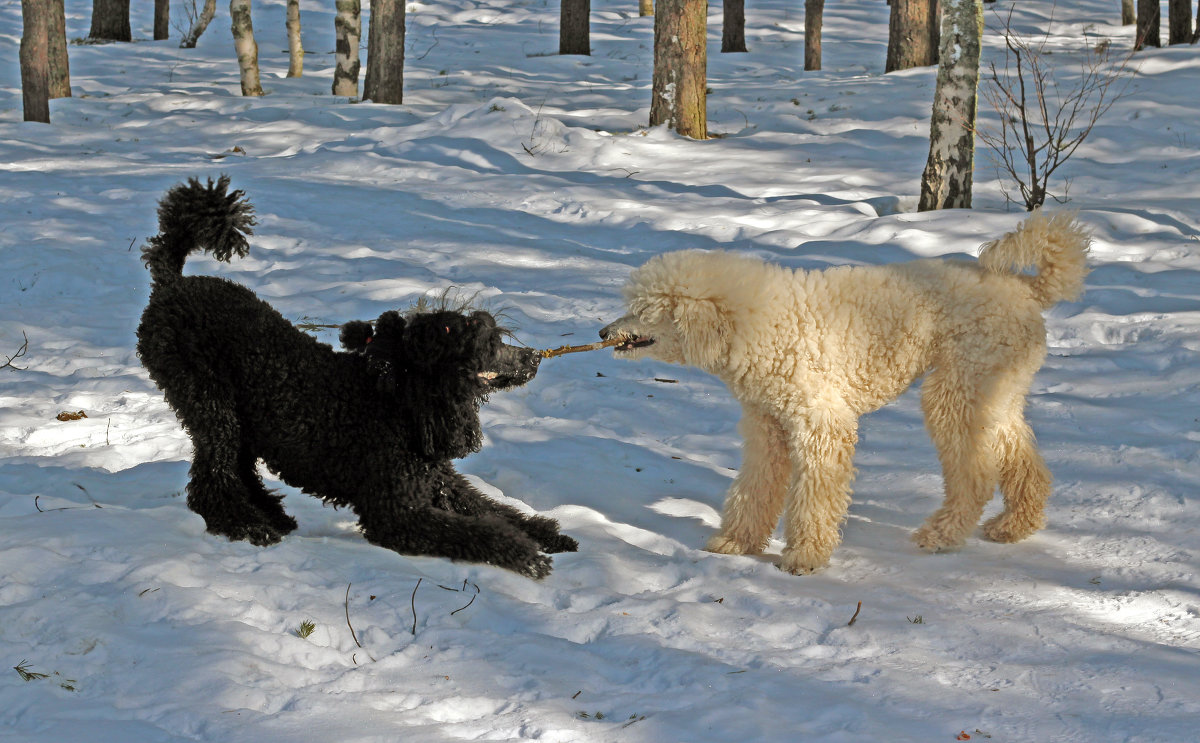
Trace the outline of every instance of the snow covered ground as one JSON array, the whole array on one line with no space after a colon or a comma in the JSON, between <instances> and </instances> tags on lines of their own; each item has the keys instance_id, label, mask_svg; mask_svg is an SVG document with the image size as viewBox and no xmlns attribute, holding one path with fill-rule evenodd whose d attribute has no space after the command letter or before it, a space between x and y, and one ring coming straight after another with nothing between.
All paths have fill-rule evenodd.
<instances>
[{"instance_id":1,"label":"snow covered ground","mask_svg":"<svg viewBox=\"0 0 1200 743\"><path fill-rule=\"evenodd\" d=\"M52 102L52 126L22 123L17 56L21 4L2 0L0 25L0 354L29 348L0 379L0 740L92 743L366 741L941 741L1080 742L1197 740L1200 717L1200 152L1196 46L1141 53L1130 88L1064 169L1072 207L1096 235L1087 295L1048 311L1050 355L1030 398L1029 415L1057 482L1046 530L1015 546L972 539L956 554L920 554L908 536L940 502L940 474L912 392L863 421L855 501L830 567L806 578L778 571L778 539L762 559L702 552L739 459L736 406L717 380L695 370L580 353L548 361L528 387L495 396L483 410L487 445L459 465L496 497L554 517L582 544L539 583L487 566L397 555L365 543L346 514L285 488L301 529L270 549L211 537L182 501L191 445L135 357L133 331L149 290L137 247L155 231L155 200L185 177L228 173L255 203L261 221L250 257L228 265L194 257L188 270L230 277L252 288L293 320L330 323L370 317L452 286L508 313L523 343L542 348L587 341L621 310L619 288L632 267L665 249L743 249L798 268L967 254L1020 221L981 151L974 210L915 213L935 70L883 74L888 7L880 0L849 0L826 7L824 72L803 73L803 3L765 0L747 8L748 54L719 55L720 6L710 15L710 122L722 138L699 142L648 129L652 20L636 17L636 3L594 2L591 57L557 57L557 4L538 0L454 0L409 6L405 105L389 107L331 98L332 3L304 2L306 76L287 80L282 2L255 3L265 98L241 98L224 6L195 51L150 40L149 4L134 3L135 44L70 47L74 98ZM1013 20L1020 31L1051 27L1051 49L1068 76L1084 43L1131 44L1113 1L1020 5ZM91 3L69 1L68 35L86 36ZM1000 49L990 13L985 59Z\"/></svg>"}]
</instances>

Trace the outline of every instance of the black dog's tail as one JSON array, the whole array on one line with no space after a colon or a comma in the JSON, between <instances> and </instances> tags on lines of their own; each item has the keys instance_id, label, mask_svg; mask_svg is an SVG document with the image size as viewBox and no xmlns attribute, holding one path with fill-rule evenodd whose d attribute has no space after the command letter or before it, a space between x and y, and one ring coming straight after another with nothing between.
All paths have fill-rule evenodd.
<instances>
[{"instance_id":1,"label":"black dog's tail","mask_svg":"<svg viewBox=\"0 0 1200 743\"><path fill-rule=\"evenodd\" d=\"M250 250L245 236L252 234L255 221L252 207L241 190L229 191L230 178L222 174L215 184L210 177L206 185L194 178L167 191L158 206L159 233L150 239L141 252L154 284L164 284L180 276L187 256L199 249L211 252L218 260L229 261L235 253L243 258Z\"/></svg>"}]
</instances>

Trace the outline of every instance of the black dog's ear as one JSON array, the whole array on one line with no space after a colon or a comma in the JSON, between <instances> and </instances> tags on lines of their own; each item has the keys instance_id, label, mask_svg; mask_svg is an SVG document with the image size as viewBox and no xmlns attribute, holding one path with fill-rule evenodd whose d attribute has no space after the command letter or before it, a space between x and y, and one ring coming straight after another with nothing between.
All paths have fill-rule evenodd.
<instances>
[{"instance_id":1,"label":"black dog's ear","mask_svg":"<svg viewBox=\"0 0 1200 743\"><path fill-rule=\"evenodd\" d=\"M339 338L342 347L348 351L363 352L371 341L374 332L369 322L356 320L348 322L342 326Z\"/></svg>"},{"instance_id":2,"label":"black dog's ear","mask_svg":"<svg viewBox=\"0 0 1200 743\"><path fill-rule=\"evenodd\" d=\"M381 340L385 339L390 342L394 343L401 338L407 323L403 316L399 313L395 311L387 311L379 316L375 325L375 335L377 339Z\"/></svg>"},{"instance_id":3,"label":"black dog's ear","mask_svg":"<svg viewBox=\"0 0 1200 743\"><path fill-rule=\"evenodd\" d=\"M393 363L403 345L405 328L407 324L404 318L396 311L389 311L384 313L376 320L374 333L365 352L369 359L368 363L377 375L377 386L380 392L387 394L395 392L397 381L395 369Z\"/></svg>"}]
</instances>

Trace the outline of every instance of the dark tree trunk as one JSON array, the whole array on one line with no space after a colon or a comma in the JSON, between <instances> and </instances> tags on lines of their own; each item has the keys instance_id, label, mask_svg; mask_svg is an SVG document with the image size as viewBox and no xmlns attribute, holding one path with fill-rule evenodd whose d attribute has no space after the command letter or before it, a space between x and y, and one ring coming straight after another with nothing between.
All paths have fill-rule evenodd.
<instances>
[{"instance_id":1,"label":"dark tree trunk","mask_svg":"<svg viewBox=\"0 0 1200 743\"><path fill-rule=\"evenodd\" d=\"M1139 50L1148 46L1157 47L1161 46L1160 32L1161 16L1159 0L1137 0L1137 20L1135 46L1135 50Z\"/></svg>"},{"instance_id":2,"label":"dark tree trunk","mask_svg":"<svg viewBox=\"0 0 1200 743\"><path fill-rule=\"evenodd\" d=\"M1193 34L1190 0L1169 0L1168 10L1169 16L1169 38L1168 43L1172 45L1191 42Z\"/></svg>"},{"instance_id":3,"label":"dark tree trunk","mask_svg":"<svg viewBox=\"0 0 1200 743\"><path fill-rule=\"evenodd\" d=\"M50 76L49 65L49 48L50 10L53 4L47 0L22 0L23 31L19 51L24 117L25 121L49 123Z\"/></svg>"},{"instance_id":4,"label":"dark tree trunk","mask_svg":"<svg viewBox=\"0 0 1200 743\"><path fill-rule=\"evenodd\" d=\"M71 96L68 53L65 26L65 13L64 0L50 0L50 9L48 37L49 81L49 94L51 99Z\"/></svg>"},{"instance_id":5,"label":"dark tree trunk","mask_svg":"<svg viewBox=\"0 0 1200 743\"><path fill-rule=\"evenodd\" d=\"M698 139L707 139L706 98L706 14L707 3L703 0L659 0L655 11L652 98L650 113L650 127L663 124L682 135Z\"/></svg>"},{"instance_id":6,"label":"dark tree trunk","mask_svg":"<svg viewBox=\"0 0 1200 743\"><path fill-rule=\"evenodd\" d=\"M128 42L132 39L130 27L130 0L93 0L93 11L88 39Z\"/></svg>"},{"instance_id":7,"label":"dark tree trunk","mask_svg":"<svg viewBox=\"0 0 1200 743\"><path fill-rule=\"evenodd\" d=\"M590 0L561 0L560 11L560 35L559 54L564 55L590 55Z\"/></svg>"},{"instance_id":8,"label":"dark tree trunk","mask_svg":"<svg viewBox=\"0 0 1200 743\"><path fill-rule=\"evenodd\" d=\"M153 36L154 40L166 40L169 36L169 0L154 0L154 9Z\"/></svg>"},{"instance_id":9,"label":"dark tree trunk","mask_svg":"<svg viewBox=\"0 0 1200 743\"><path fill-rule=\"evenodd\" d=\"M403 100L403 78L405 33L405 0L372 0L368 34L367 68L365 77L363 99L384 104L401 104Z\"/></svg>"},{"instance_id":10,"label":"dark tree trunk","mask_svg":"<svg viewBox=\"0 0 1200 743\"><path fill-rule=\"evenodd\" d=\"M936 64L939 38L937 0L892 0L889 24L889 38L885 72L889 72Z\"/></svg>"},{"instance_id":11,"label":"dark tree trunk","mask_svg":"<svg viewBox=\"0 0 1200 743\"><path fill-rule=\"evenodd\" d=\"M821 46L824 0L805 0L805 46L804 69L809 71L820 70L822 61Z\"/></svg>"},{"instance_id":12,"label":"dark tree trunk","mask_svg":"<svg viewBox=\"0 0 1200 743\"><path fill-rule=\"evenodd\" d=\"M722 46L721 51L725 53L738 52L747 52L745 37L744 0L723 0L723 23Z\"/></svg>"}]
</instances>

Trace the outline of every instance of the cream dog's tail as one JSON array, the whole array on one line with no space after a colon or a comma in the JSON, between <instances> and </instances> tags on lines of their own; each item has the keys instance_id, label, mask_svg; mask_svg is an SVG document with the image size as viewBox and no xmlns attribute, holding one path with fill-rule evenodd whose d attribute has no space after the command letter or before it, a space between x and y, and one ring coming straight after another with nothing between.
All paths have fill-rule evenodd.
<instances>
[{"instance_id":1,"label":"cream dog's tail","mask_svg":"<svg viewBox=\"0 0 1200 743\"><path fill-rule=\"evenodd\" d=\"M983 244L978 261L990 273L1012 273L1027 283L1035 300L1045 308L1065 299L1075 299L1082 293L1084 280L1088 272L1086 260L1092 237L1071 212L1063 212L1048 216L1038 209L1015 230L996 240ZM1036 269L1036 274L1028 275L1020 272L1028 268Z\"/></svg>"}]
</instances>

